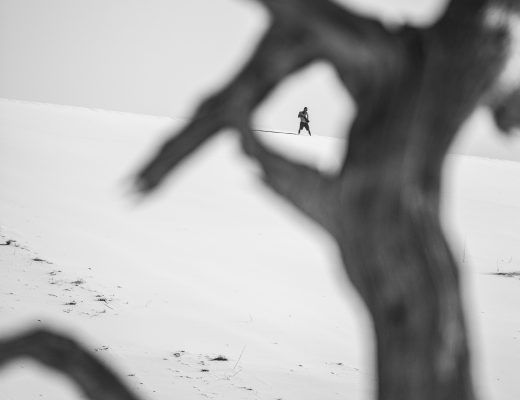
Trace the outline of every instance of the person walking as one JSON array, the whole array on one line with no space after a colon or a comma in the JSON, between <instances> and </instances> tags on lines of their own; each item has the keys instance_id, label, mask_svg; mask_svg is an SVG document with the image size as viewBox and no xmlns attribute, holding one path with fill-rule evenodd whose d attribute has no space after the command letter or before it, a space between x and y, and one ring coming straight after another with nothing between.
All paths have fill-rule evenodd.
<instances>
[{"instance_id":1,"label":"person walking","mask_svg":"<svg viewBox=\"0 0 520 400\"><path fill-rule=\"evenodd\" d=\"M298 134L300 134L300 131L305 128L308 132L311 137L311 132L309 126L309 121L310 123L308 112L308 108L304 106L304 109L298 113L298 118L300 119L300 123L299 127Z\"/></svg>"}]
</instances>

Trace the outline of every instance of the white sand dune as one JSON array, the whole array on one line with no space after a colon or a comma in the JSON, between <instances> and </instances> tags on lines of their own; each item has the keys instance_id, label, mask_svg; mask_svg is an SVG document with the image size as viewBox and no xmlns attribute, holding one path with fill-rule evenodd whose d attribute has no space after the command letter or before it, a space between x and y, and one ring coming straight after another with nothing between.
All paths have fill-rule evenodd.
<instances>
[{"instance_id":1,"label":"white sand dune","mask_svg":"<svg viewBox=\"0 0 520 400\"><path fill-rule=\"evenodd\" d=\"M3 100L0 104L0 245L0 329L4 336L28 327L43 325L73 334L120 373L128 384L145 399L197 398L234 399L369 399L373 393L372 344L369 322L360 301L344 277L334 244L325 234L257 182L256 167L241 154L236 138L230 133L219 135L180 168L160 192L141 203L133 203L125 193L126 181L167 133L180 124L170 119ZM520 270L520 206L520 191L515 184L520 177L520 164L462 156L450 156L446 172L445 223L463 268L475 351L477 382L483 394L499 399L518 398L520 389L514 373L520 365L520 318L515 307L520 299L520 280L488 274ZM82 398L66 380L23 359L0 372L0 398L9 400ZM339 164L343 142L339 139L262 133L261 137L283 152L325 169L335 169ZM210 361L221 354L229 361Z\"/></svg>"}]
</instances>

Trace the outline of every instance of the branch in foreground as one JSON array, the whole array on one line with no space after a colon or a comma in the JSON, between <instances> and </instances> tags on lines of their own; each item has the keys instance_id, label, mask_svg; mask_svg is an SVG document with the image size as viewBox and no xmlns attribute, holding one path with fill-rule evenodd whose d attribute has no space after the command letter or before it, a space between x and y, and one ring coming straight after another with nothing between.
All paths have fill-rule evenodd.
<instances>
[{"instance_id":1,"label":"branch in foreground","mask_svg":"<svg viewBox=\"0 0 520 400\"><path fill-rule=\"evenodd\" d=\"M62 373L74 381L90 400L139 400L122 382L111 370L78 343L68 337L46 330L35 330L24 334L0 341L0 368L20 357L29 357L45 365Z\"/></svg>"},{"instance_id":2,"label":"branch in foreground","mask_svg":"<svg viewBox=\"0 0 520 400\"><path fill-rule=\"evenodd\" d=\"M236 126L239 121L249 117L252 111L283 78L311 62L313 51L309 46L303 33L290 27L272 25L267 32L255 51L254 55L239 74L221 91L210 97L201 104L196 112L192 122L171 139L167 141L149 163L138 173L135 186L138 191L144 193L150 192L158 186L166 175L180 163L183 159L194 151L204 142L223 128Z\"/></svg>"},{"instance_id":3,"label":"branch in foreground","mask_svg":"<svg viewBox=\"0 0 520 400\"><path fill-rule=\"evenodd\" d=\"M316 169L290 160L283 156L272 151L259 141L251 131L245 127L241 129L243 149L249 156L258 161L264 172L264 182L282 197L337 238L339 229L337 216L335 212L338 208L336 187L333 178L326 176Z\"/></svg>"},{"instance_id":4,"label":"branch in foreground","mask_svg":"<svg viewBox=\"0 0 520 400\"><path fill-rule=\"evenodd\" d=\"M286 77L317 59L323 59L332 62L343 82L348 88L355 99L373 83L368 72L388 64L389 56L395 49L395 36L386 30L379 22L353 14L342 7L329 1L315 2L307 0L294 0L279 2L271 0L260 0L271 12L272 22L250 59L242 70L227 86L204 101L197 110L192 121L175 136L166 142L152 159L137 175L135 185L136 190L142 193L151 192L162 182L163 178L184 159L208 139L223 128L240 126L241 121L248 120L255 107Z\"/></svg>"}]
</instances>

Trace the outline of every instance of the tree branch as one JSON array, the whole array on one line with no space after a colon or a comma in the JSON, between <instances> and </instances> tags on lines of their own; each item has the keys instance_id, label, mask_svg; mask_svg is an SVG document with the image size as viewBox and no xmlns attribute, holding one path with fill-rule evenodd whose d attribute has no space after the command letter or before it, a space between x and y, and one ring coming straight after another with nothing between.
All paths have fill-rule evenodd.
<instances>
[{"instance_id":1,"label":"tree branch","mask_svg":"<svg viewBox=\"0 0 520 400\"><path fill-rule=\"evenodd\" d=\"M64 374L73 380L91 400L139 400L110 369L76 342L67 337L45 330L36 330L8 339L0 341L0 368L19 357L29 357Z\"/></svg>"},{"instance_id":2,"label":"tree branch","mask_svg":"<svg viewBox=\"0 0 520 400\"><path fill-rule=\"evenodd\" d=\"M222 90L204 101L197 110L192 121L175 136L166 142L155 156L138 174L136 180L136 187L138 191L145 193L154 189L163 179L168 172L209 138L223 128L236 126L242 120L249 117L251 112L284 77L313 61L313 53L307 44L307 38L305 32L274 24L267 32L255 51L252 57L241 72Z\"/></svg>"},{"instance_id":3,"label":"tree branch","mask_svg":"<svg viewBox=\"0 0 520 400\"><path fill-rule=\"evenodd\" d=\"M264 182L277 193L302 212L334 236L338 238L339 226L339 220L336 214L338 207L338 198L333 178L326 176L313 168L290 160L270 150L249 131L245 126L241 131L244 151L259 163L264 173Z\"/></svg>"},{"instance_id":4,"label":"tree branch","mask_svg":"<svg viewBox=\"0 0 520 400\"><path fill-rule=\"evenodd\" d=\"M355 97L363 92L364 85L372 83L368 71L372 68L381 69L383 65L388 65L388 60L381 62L381 57L392 53L391 39L395 36L390 34L379 22L355 15L329 1L288 0L284 1L260 0L272 13L272 24L255 50L251 58L244 68L226 87L203 102L196 112L193 120L176 135L165 143L154 157L137 175L135 186L137 190L144 193L149 192L158 186L168 172L209 138L223 128L236 126L247 120L254 109L282 79L313 61L319 58L330 60L339 72L340 77ZM307 18L311 13L314 18Z\"/></svg>"},{"instance_id":5,"label":"tree branch","mask_svg":"<svg viewBox=\"0 0 520 400\"><path fill-rule=\"evenodd\" d=\"M492 108L495 121L500 130L505 133L511 133L512 130L520 128L520 89L518 89L508 95L497 105Z\"/></svg>"}]
</instances>

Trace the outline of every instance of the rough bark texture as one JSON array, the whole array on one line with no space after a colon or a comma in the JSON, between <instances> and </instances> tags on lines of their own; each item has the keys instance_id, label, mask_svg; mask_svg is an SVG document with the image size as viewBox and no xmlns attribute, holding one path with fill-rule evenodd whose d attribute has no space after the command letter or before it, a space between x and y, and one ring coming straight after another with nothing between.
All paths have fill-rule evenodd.
<instances>
[{"instance_id":1,"label":"rough bark texture","mask_svg":"<svg viewBox=\"0 0 520 400\"><path fill-rule=\"evenodd\" d=\"M439 219L439 193L442 165L448 149L461 124L481 102L490 106L500 129L509 130L520 123L520 92L511 76L510 57L519 35L512 24L518 18L519 2L512 0L453 0L437 23L425 29L406 27L390 31L377 21L358 16L328 0L258 0L271 12L271 24L244 69L221 90L203 102L188 125L166 143L137 176L136 185L139 192L148 193L158 186L172 169L206 140L224 128L233 128L241 133L245 152L261 165L266 184L330 233L336 240L343 256L345 270L366 304L372 318L377 344L378 400L469 400L474 398L466 329L461 301L458 269L442 231ZM341 170L335 175L326 176L314 169L289 160L264 146L251 132L249 124L251 113L275 86L289 75L318 59L330 62L357 105L358 113L348 133L348 150Z\"/></svg>"}]
</instances>

